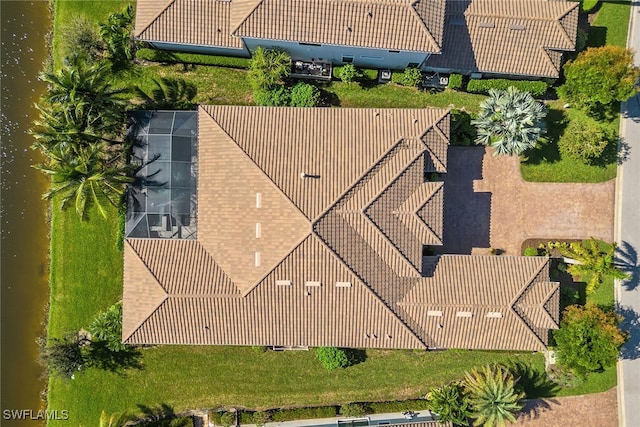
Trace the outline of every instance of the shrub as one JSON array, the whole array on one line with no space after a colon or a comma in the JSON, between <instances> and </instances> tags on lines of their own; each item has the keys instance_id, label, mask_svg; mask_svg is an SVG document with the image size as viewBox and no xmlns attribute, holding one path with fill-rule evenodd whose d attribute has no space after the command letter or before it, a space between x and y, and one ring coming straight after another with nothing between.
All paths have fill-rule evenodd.
<instances>
[{"instance_id":1,"label":"shrub","mask_svg":"<svg viewBox=\"0 0 640 427\"><path fill-rule=\"evenodd\" d=\"M290 99L290 93L289 89L283 86L279 86L271 89L265 89L257 90L254 94L254 98L256 105L263 106L285 106L289 105Z\"/></svg>"},{"instance_id":2,"label":"shrub","mask_svg":"<svg viewBox=\"0 0 640 427\"><path fill-rule=\"evenodd\" d=\"M419 68L415 68L411 67L412 68L406 68L402 74L399 83L404 86L412 87L416 87L420 83L422 79L422 72Z\"/></svg>"},{"instance_id":3,"label":"shrub","mask_svg":"<svg viewBox=\"0 0 640 427\"><path fill-rule=\"evenodd\" d=\"M326 418L337 417L337 408L334 406L325 406L323 407L299 408L284 410L276 410L271 415L271 420L274 422L278 422L303 419Z\"/></svg>"},{"instance_id":4,"label":"shrub","mask_svg":"<svg viewBox=\"0 0 640 427\"><path fill-rule=\"evenodd\" d=\"M61 47L62 57L68 57L77 52L82 52L91 61L96 61L103 58L106 47L100 36L97 25L92 21L88 19L83 15L78 15L67 25L62 27Z\"/></svg>"},{"instance_id":5,"label":"shrub","mask_svg":"<svg viewBox=\"0 0 640 427\"><path fill-rule=\"evenodd\" d=\"M318 104L320 97L320 93L319 89L315 86L307 83L300 82L295 85L291 90L290 99L290 105L294 107L314 107Z\"/></svg>"},{"instance_id":6,"label":"shrub","mask_svg":"<svg viewBox=\"0 0 640 427\"><path fill-rule=\"evenodd\" d=\"M343 404L340 408L340 414L344 417L360 417L364 416L366 412L364 407L362 404L354 403L350 403L348 404Z\"/></svg>"},{"instance_id":7,"label":"shrub","mask_svg":"<svg viewBox=\"0 0 640 427\"><path fill-rule=\"evenodd\" d=\"M350 83L359 77L360 73L358 69L352 64L345 64L345 65L336 69L335 72L337 76L341 81L346 83Z\"/></svg>"},{"instance_id":8,"label":"shrub","mask_svg":"<svg viewBox=\"0 0 640 427\"><path fill-rule=\"evenodd\" d=\"M457 383L446 384L438 388L431 388L427 395L427 399L429 403L429 409L437 414L440 423L451 422L460 425L468 424L468 418L470 413L469 402L462 383L456 382Z\"/></svg>"},{"instance_id":9,"label":"shrub","mask_svg":"<svg viewBox=\"0 0 640 427\"><path fill-rule=\"evenodd\" d=\"M446 86L450 89L455 90L464 90L463 85L463 76L459 74L451 74L449 77L448 86Z\"/></svg>"},{"instance_id":10,"label":"shrub","mask_svg":"<svg viewBox=\"0 0 640 427\"><path fill-rule=\"evenodd\" d=\"M259 46L254 53L250 63L250 69L248 75L249 80L254 90L270 90L282 84L284 79L288 76L291 70L291 58L288 53L280 50L266 50Z\"/></svg>"},{"instance_id":11,"label":"shrub","mask_svg":"<svg viewBox=\"0 0 640 427\"><path fill-rule=\"evenodd\" d=\"M253 413L252 418L253 423L257 425L259 427L264 426L270 419L269 413L267 412L261 411L257 411Z\"/></svg>"},{"instance_id":12,"label":"shrub","mask_svg":"<svg viewBox=\"0 0 640 427\"><path fill-rule=\"evenodd\" d=\"M326 369L331 370L338 368L345 368L351 365L351 362L346 351L344 349L333 347L319 347L316 352L316 357L322 364Z\"/></svg>"},{"instance_id":13,"label":"shrub","mask_svg":"<svg viewBox=\"0 0 640 427\"><path fill-rule=\"evenodd\" d=\"M229 427L235 424L235 415L237 415L233 412L226 412L220 416L220 424L225 427Z\"/></svg>"},{"instance_id":14,"label":"shrub","mask_svg":"<svg viewBox=\"0 0 640 427\"><path fill-rule=\"evenodd\" d=\"M44 347L41 353L42 360L51 372L61 376L66 379L72 378L74 374L82 368L86 362L86 358L79 340L76 334L67 334L64 338L60 339L56 338L52 339L50 345Z\"/></svg>"},{"instance_id":15,"label":"shrub","mask_svg":"<svg viewBox=\"0 0 640 427\"><path fill-rule=\"evenodd\" d=\"M569 368L582 375L588 372L600 371L608 366L615 366L621 346L626 342L627 336L618 326L622 318L612 310L605 312L592 303L588 303L585 307L574 305L567 307L563 314L563 319L558 330L554 332L554 337L557 347L558 361L560 365Z\"/></svg>"},{"instance_id":16,"label":"shrub","mask_svg":"<svg viewBox=\"0 0 640 427\"><path fill-rule=\"evenodd\" d=\"M526 247L524 251L524 256L538 256L538 249L534 247Z\"/></svg>"},{"instance_id":17,"label":"shrub","mask_svg":"<svg viewBox=\"0 0 640 427\"><path fill-rule=\"evenodd\" d=\"M460 110L451 110L450 117L451 117L450 132L450 141L451 145L460 146L467 146L474 145L477 137L476 127L471 124L472 118L470 114Z\"/></svg>"},{"instance_id":18,"label":"shrub","mask_svg":"<svg viewBox=\"0 0 640 427\"><path fill-rule=\"evenodd\" d=\"M616 143L617 137L616 133L612 130L601 125L595 121L589 120L573 120L568 125L558 142L558 146L562 155L585 164L593 164L602 159L608 147Z\"/></svg>"},{"instance_id":19,"label":"shrub","mask_svg":"<svg viewBox=\"0 0 640 427\"><path fill-rule=\"evenodd\" d=\"M506 90L511 86L522 92L528 92L535 97L541 97L545 95L549 85L543 81L530 81L501 79L471 79L467 85L467 92L483 94L489 94L490 89L502 90Z\"/></svg>"},{"instance_id":20,"label":"shrub","mask_svg":"<svg viewBox=\"0 0 640 427\"><path fill-rule=\"evenodd\" d=\"M122 12L110 14L106 23L100 24L100 32L107 49L113 68L117 70L128 67L134 56L135 46L131 36L135 14L132 5L127 5Z\"/></svg>"}]
</instances>

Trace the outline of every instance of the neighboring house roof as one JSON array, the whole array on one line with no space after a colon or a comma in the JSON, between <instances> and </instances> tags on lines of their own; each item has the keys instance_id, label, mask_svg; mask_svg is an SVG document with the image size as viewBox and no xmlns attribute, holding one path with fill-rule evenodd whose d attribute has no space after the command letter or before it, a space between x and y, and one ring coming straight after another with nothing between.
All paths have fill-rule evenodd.
<instances>
[{"instance_id":1,"label":"neighboring house roof","mask_svg":"<svg viewBox=\"0 0 640 427\"><path fill-rule=\"evenodd\" d=\"M422 246L442 244L443 183L425 181L426 172L445 172L449 127L449 111L433 109L351 109L215 106L199 107L198 174L198 240L127 239L125 246L123 340L128 343L149 343L407 348L446 347L541 350L545 347L547 329L558 326L558 285L548 282L547 258L444 256L423 260ZM456 317L459 310L471 312L471 317ZM442 316L435 320L432 311L442 311ZM433 267L423 272L425 263Z\"/></svg>"},{"instance_id":2,"label":"neighboring house roof","mask_svg":"<svg viewBox=\"0 0 640 427\"><path fill-rule=\"evenodd\" d=\"M274 0L262 0L255 2L256 6L234 31L234 35L252 38L350 46L438 53L441 47L444 18L445 0Z\"/></svg>"},{"instance_id":3,"label":"neighboring house roof","mask_svg":"<svg viewBox=\"0 0 640 427\"><path fill-rule=\"evenodd\" d=\"M515 2L511 0L459 0L461 1L447 1L442 55L432 55L425 64L428 67L502 74L548 77L558 77L561 65L562 51L570 51L575 49L579 8L578 3L553 0L534 0L523 2Z\"/></svg>"},{"instance_id":4,"label":"neighboring house roof","mask_svg":"<svg viewBox=\"0 0 640 427\"><path fill-rule=\"evenodd\" d=\"M242 40L231 35L230 18L232 10L232 1L206 0L137 0L134 34L139 40L164 42L179 44L188 44L243 49L243 44Z\"/></svg>"},{"instance_id":5,"label":"neighboring house roof","mask_svg":"<svg viewBox=\"0 0 640 427\"><path fill-rule=\"evenodd\" d=\"M229 1L211 0L173 0L164 2L155 0L138 0L134 35L142 40L242 48L241 37L387 49L440 53L444 20L445 0L233 0Z\"/></svg>"}]
</instances>

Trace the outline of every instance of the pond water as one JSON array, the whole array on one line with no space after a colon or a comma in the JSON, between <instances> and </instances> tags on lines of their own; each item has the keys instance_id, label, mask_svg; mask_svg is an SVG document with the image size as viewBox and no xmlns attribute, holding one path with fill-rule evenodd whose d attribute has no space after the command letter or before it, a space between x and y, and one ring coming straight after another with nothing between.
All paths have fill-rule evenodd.
<instances>
[{"instance_id":1,"label":"pond water","mask_svg":"<svg viewBox=\"0 0 640 427\"><path fill-rule=\"evenodd\" d=\"M46 87L36 79L47 56L46 37L51 25L48 2L0 1L1 28L1 140L0 150L1 172L0 204L1 238L0 244L1 260L0 278L1 288L1 425L32 426L42 425L42 421L32 420L42 408L41 393L45 386L41 366L37 363L38 351L36 337L44 335L45 310L48 300L48 227L46 219L47 203L40 199L47 186L46 177L30 166L41 161L40 154L30 149L32 138L26 133L37 113L33 105ZM22 420L9 420L8 410L25 410Z\"/></svg>"}]
</instances>

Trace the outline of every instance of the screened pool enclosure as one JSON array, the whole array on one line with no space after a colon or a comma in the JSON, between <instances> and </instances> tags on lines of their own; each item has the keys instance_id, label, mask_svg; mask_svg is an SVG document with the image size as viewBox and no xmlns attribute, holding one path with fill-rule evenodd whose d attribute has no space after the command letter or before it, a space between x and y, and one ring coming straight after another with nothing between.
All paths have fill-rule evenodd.
<instances>
[{"instance_id":1,"label":"screened pool enclosure","mask_svg":"<svg viewBox=\"0 0 640 427\"><path fill-rule=\"evenodd\" d=\"M133 238L196 239L197 187L197 111L136 111L131 114L128 135L134 142L131 162L135 169L134 183L129 186L127 196L127 211L125 229L125 237Z\"/></svg>"}]
</instances>

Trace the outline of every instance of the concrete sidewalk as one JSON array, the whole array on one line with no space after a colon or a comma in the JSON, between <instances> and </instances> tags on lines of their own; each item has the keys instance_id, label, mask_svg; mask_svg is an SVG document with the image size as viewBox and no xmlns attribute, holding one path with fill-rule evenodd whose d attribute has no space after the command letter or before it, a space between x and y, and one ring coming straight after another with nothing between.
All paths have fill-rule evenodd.
<instances>
[{"instance_id":1,"label":"concrete sidewalk","mask_svg":"<svg viewBox=\"0 0 640 427\"><path fill-rule=\"evenodd\" d=\"M358 418L348 418L342 417L302 420L279 422L270 422L265 424L266 427L315 427L344 426L346 427L387 425L395 427L434 427L438 426L451 427L451 423L441 424L437 423L429 410L415 411L411 417L401 413L373 414ZM258 427L255 425L247 424L243 424L243 427Z\"/></svg>"},{"instance_id":2,"label":"concrete sidewalk","mask_svg":"<svg viewBox=\"0 0 640 427\"><path fill-rule=\"evenodd\" d=\"M619 311L624 317L623 327L631 331L629 342L623 347L618 367L618 398L619 426L624 427L635 427L640 426L640 366L640 329L639 325L640 301L640 284L638 254L640 247L640 96L637 95L622 105L623 117L621 121L620 134L622 141L629 146L628 158L618 167L616 203L615 239L619 246L620 252L618 257L632 277L628 280L616 282L616 299L619 306ZM640 6L634 2L631 7L631 16L627 46L636 52L635 59L636 65L640 67L640 20L638 16Z\"/></svg>"}]
</instances>

